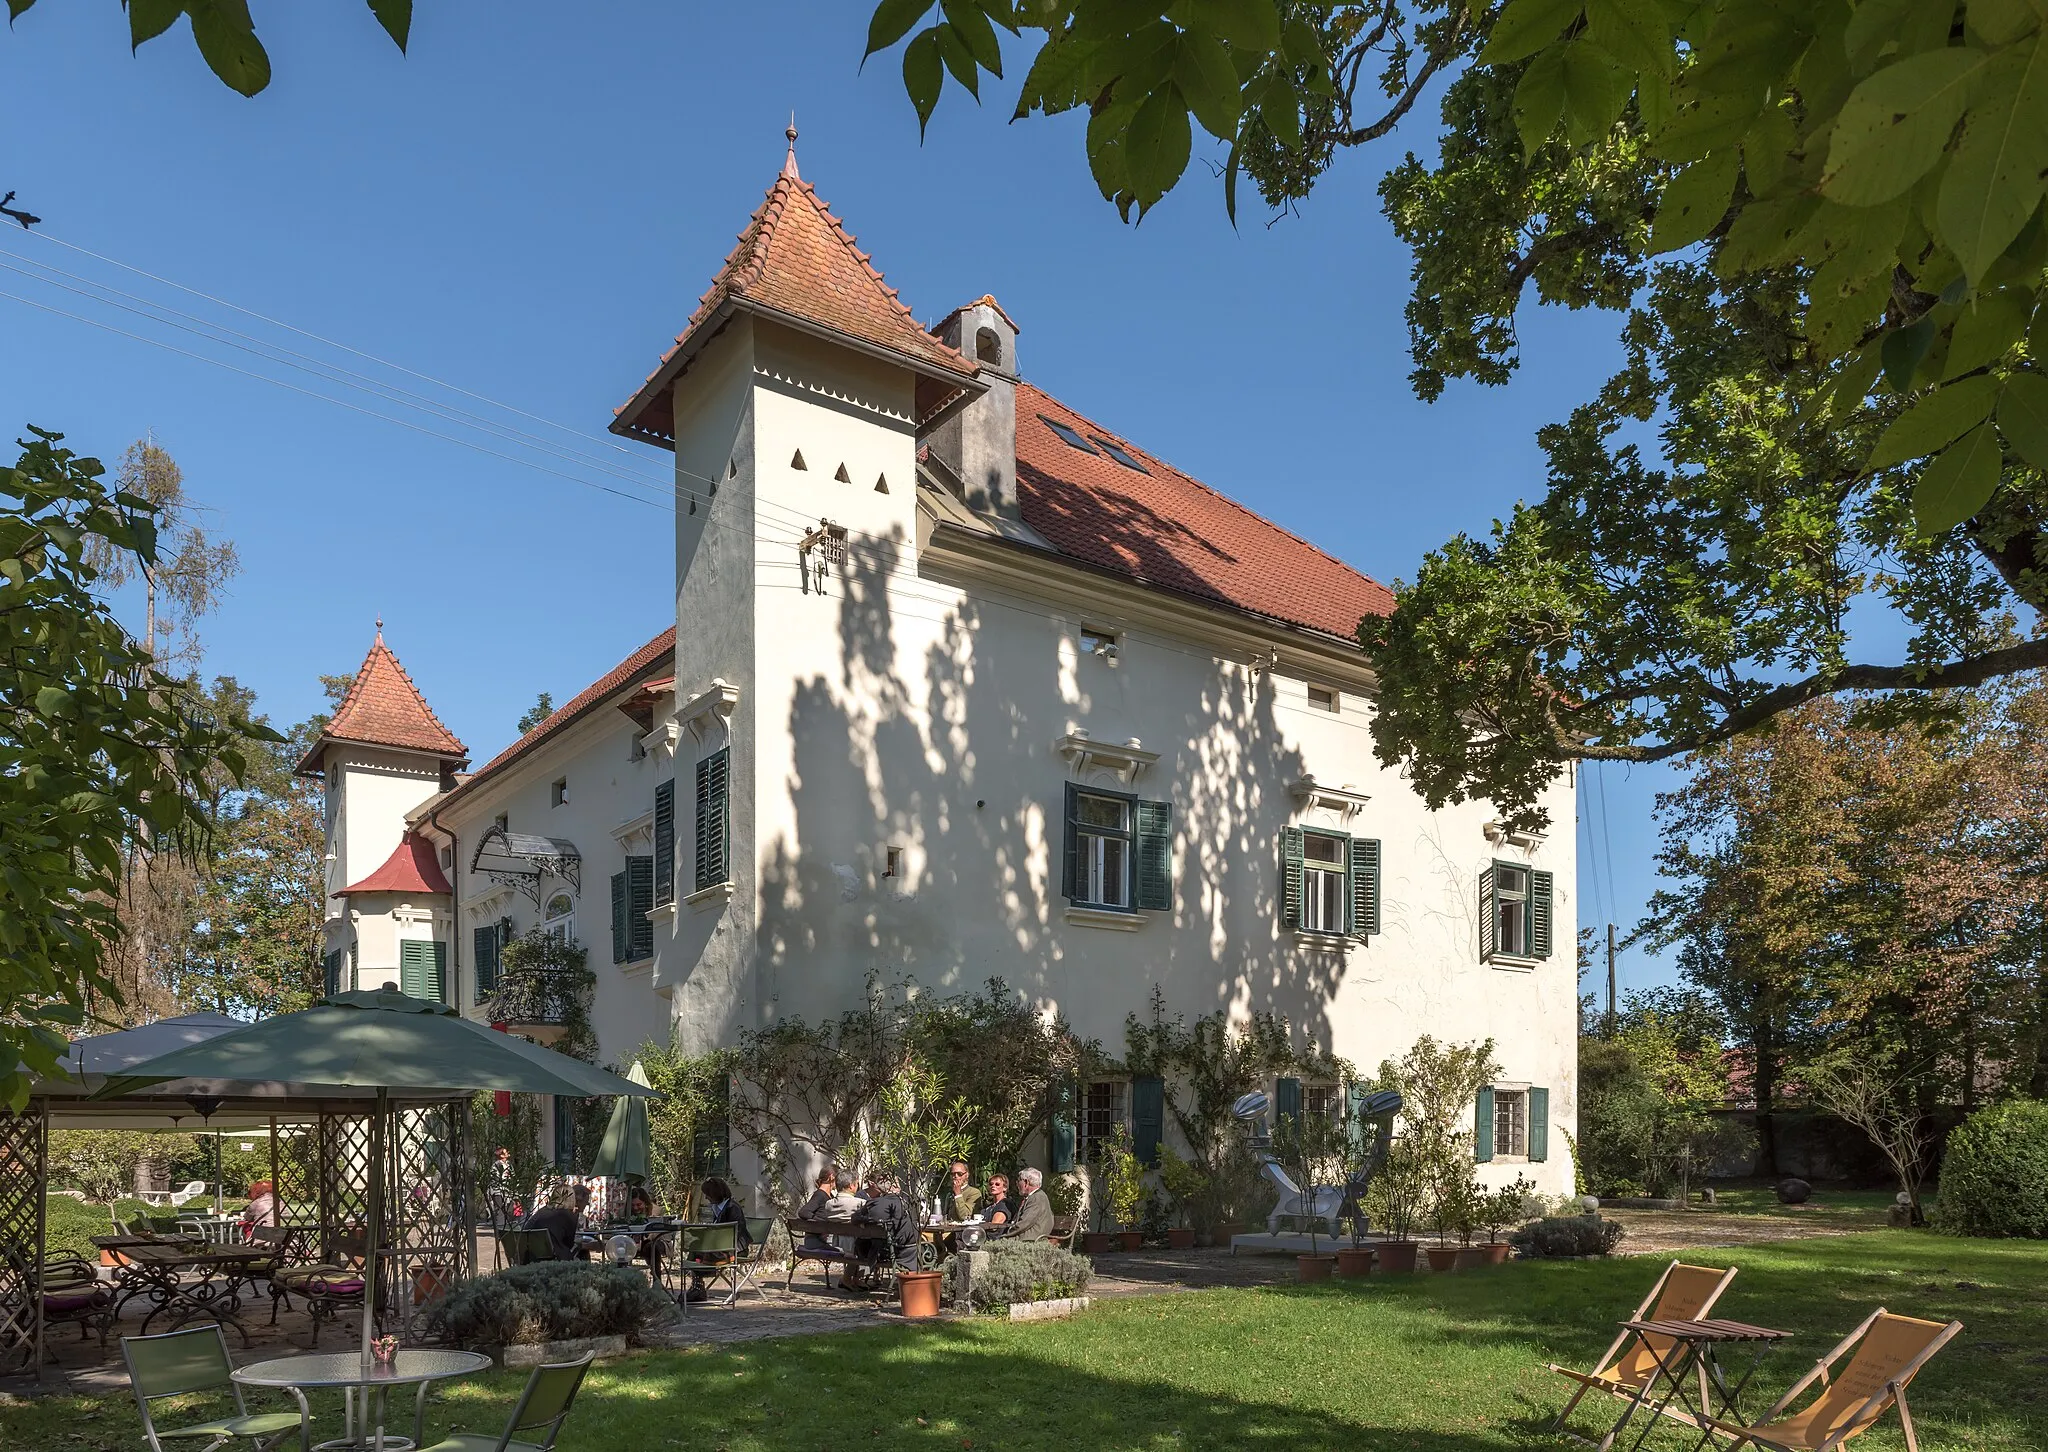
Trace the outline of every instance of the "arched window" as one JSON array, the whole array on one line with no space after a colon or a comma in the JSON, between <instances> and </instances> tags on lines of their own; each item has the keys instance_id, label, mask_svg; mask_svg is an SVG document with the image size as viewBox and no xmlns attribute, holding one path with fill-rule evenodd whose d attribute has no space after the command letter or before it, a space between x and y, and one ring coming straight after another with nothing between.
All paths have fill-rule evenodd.
<instances>
[{"instance_id":1,"label":"arched window","mask_svg":"<svg viewBox=\"0 0 2048 1452\"><path fill-rule=\"evenodd\" d=\"M1000 338L995 329L983 327L977 330L975 337L975 355L978 361L998 367L1003 366L1002 346Z\"/></svg>"},{"instance_id":2,"label":"arched window","mask_svg":"<svg viewBox=\"0 0 2048 1452\"><path fill-rule=\"evenodd\" d=\"M574 920L574 903L569 893L561 892L553 895L547 901L544 914L543 931L565 943L575 939Z\"/></svg>"}]
</instances>

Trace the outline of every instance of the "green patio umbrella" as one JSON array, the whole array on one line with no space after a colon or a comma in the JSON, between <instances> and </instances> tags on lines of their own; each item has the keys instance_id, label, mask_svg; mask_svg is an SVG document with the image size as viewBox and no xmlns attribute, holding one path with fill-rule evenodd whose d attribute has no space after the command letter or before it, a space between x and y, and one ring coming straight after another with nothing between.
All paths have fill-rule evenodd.
<instances>
[{"instance_id":1,"label":"green patio umbrella","mask_svg":"<svg viewBox=\"0 0 2048 1452\"><path fill-rule=\"evenodd\" d=\"M392 1091L438 1092L492 1090L585 1097L600 1095L652 1097L652 1088L463 1018L447 1005L411 997L389 988L336 994L312 1008L263 1020L125 1067L118 1077L111 1076L92 1098L111 1098L168 1080L201 1079L237 1084L282 1082L368 1088L375 1090L371 1129L371 1165L382 1165L384 1127ZM370 1175L363 1352L367 1359L374 1334L378 1239L383 1214L381 1172Z\"/></svg>"},{"instance_id":2,"label":"green patio umbrella","mask_svg":"<svg viewBox=\"0 0 2048 1452\"><path fill-rule=\"evenodd\" d=\"M607 1128L593 1165L594 1174L642 1182L647 1178L650 1156L650 1131L647 1105L644 1098L622 1096L615 1101ZM651 1089L642 1063L636 1059L626 1077L629 1082Z\"/></svg>"}]
</instances>

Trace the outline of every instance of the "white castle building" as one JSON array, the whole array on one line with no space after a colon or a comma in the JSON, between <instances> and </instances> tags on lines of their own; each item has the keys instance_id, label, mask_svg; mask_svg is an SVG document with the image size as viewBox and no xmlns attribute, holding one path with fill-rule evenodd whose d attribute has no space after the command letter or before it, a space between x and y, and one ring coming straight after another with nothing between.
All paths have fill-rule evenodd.
<instances>
[{"instance_id":1,"label":"white castle building","mask_svg":"<svg viewBox=\"0 0 2048 1452\"><path fill-rule=\"evenodd\" d=\"M1433 811L1370 750L1374 682L1355 639L1360 618L1392 608L1390 591L1026 381L1015 321L988 295L921 327L799 171L793 153L678 339L611 426L675 457L675 614L612 670L476 771L380 636L304 770L325 777L330 851L329 978L337 987L395 982L474 1012L491 991L505 937L543 924L589 945L600 1055L615 1062L668 1033L695 1052L787 1014L816 1020L855 1006L871 974L950 992L998 978L1112 1048L1158 987L1170 1013L1280 1011L1319 1045L1367 1069L1428 1033L1454 1041L1492 1037L1503 1076L1478 1106L1496 1179L1526 1172L1549 1194L1572 1187L1562 1128L1575 1123L1575 863L1569 845L1501 834L1484 803ZM1084 1087L1083 1139L1132 1111L1129 1085L1112 1078ZM1342 1104L1341 1085L1276 1084L1281 1103ZM1554 822L1576 820L1567 780L1546 801Z\"/></svg>"}]
</instances>

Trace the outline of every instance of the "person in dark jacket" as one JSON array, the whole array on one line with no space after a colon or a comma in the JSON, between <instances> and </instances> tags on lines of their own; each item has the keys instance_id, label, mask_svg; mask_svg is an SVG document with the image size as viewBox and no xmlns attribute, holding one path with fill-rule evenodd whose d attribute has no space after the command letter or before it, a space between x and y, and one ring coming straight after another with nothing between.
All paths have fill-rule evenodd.
<instances>
[{"instance_id":1,"label":"person in dark jacket","mask_svg":"<svg viewBox=\"0 0 2048 1452\"><path fill-rule=\"evenodd\" d=\"M521 1229L545 1231L554 1259L561 1260L587 1258L587 1253L579 1246L578 1234L584 1212L591 1198L591 1190L586 1186L576 1186L573 1195L573 1209L571 1196L558 1193L551 1204L535 1211L526 1218Z\"/></svg>"},{"instance_id":2,"label":"person in dark jacket","mask_svg":"<svg viewBox=\"0 0 2048 1452\"><path fill-rule=\"evenodd\" d=\"M729 1185L722 1178L712 1177L702 1181L699 1191L700 1204L699 1223L718 1224L732 1223L736 1226L736 1245L743 1253L751 1244L743 1210L734 1199ZM692 1302L704 1301L709 1295L704 1273L694 1271L686 1296Z\"/></svg>"},{"instance_id":3,"label":"person in dark jacket","mask_svg":"<svg viewBox=\"0 0 2048 1452\"><path fill-rule=\"evenodd\" d=\"M869 1227L874 1233L856 1240L857 1248L877 1275L885 1261L901 1269L915 1269L920 1234L916 1213L895 1177L879 1176L875 1186L876 1193L855 1214L855 1225Z\"/></svg>"}]
</instances>

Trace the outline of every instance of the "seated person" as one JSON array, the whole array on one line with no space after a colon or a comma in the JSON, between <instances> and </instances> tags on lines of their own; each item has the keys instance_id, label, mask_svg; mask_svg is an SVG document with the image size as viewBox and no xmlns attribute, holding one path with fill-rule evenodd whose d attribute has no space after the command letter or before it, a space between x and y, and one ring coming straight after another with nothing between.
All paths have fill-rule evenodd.
<instances>
[{"instance_id":1,"label":"seated person","mask_svg":"<svg viewBox=\"0 0 2048 1452\"><path fill-rule=\"evenodd\" d=\"M258 1227L276 1227L279 1223L279 1204L274 1185L269 1180L258 1180L248 1185L249 1201L240 1217L245 1239L249 1238L247 1232Z\"/></svg>"},{"instance_id":2,"label":"seated person","mask_svg":"<svg viewBox=\"0 0 2048 1452\"><path fill-rule=\"evenodd\" d=\"M856 1248L868 1262L872 1271L878 1272L885 1262L903 1269L915 1269L920 1232L915 1212L895 1177L877 1175L871 1187L874 1193L855 1215L855 1223L872 1231L857 1240Z\"/></svg>"},{"instance_id":3,"label":"seated person","mask_svg":"<svg viewBox=\"0 0 2048 1452\"><path fill-rule=\"evenodd\" d=\"M627 1214L629 1223L640 1224L660 1215L659 1208L648 1190L641 1186L635 1185L629 1189Z\"/></svg>"},{"instance_id":4,"label":"seated person","mask_svg":"<svg viewBox=\"0 0 2048 1452\"><path fill-rule=\"evenodd\" d=\"M699 1188L700 1198L699 1223L736 1225L736 1245L739 1251L745 1251L751 1244L742 1207L738 1205L727 1182L717 1177L704 1179ZM709 1296L704 1272L693 1270L686 1296L692 1302L703 1301Z\"/></svg>"},{"instance_id":5,"label":"seated person","mask_svg":"<svg viewBox=\"0 0 2048 1452\"><path fill-rule=\"evenodd\" d=\"M1002 1233L1008 1238L1021 1241L1042 1241L1049 1238L1054 1228L1050 1202L1042 1187L1042 1173L1035 1168L1027 1168L1019 1173L1018 1181L1022 1196L1015 1215L1010 1220Z\"/></svg>"},{"instance_id":6,"label":"seated person","mask_svg":"<svg viewBox=\"0 0 2048 1452\"><path fill-rule=\"evenodd\" d=\"M999 1227L1007 1224L1013 1213L1009 1195L1009 1181L1007 1176L999 1173L990 1176L986 1200L982 1207L986 1223L992 1227Z\"/></svg>"},{"instance_id":7,"label":"seated person","mask_svg":"<svg viewBox=\"0 0 2048 1452\"><path fill-rule=\"evenodd\" d=\"M552 1258L559 1260L587 1258L587 1251L579 1245L578 1236L583 1214L591 1198L589 1187L577 1186L573 1192L557 1190L548 1204L528 1215L522 1225L521 1229L546 1231Z\"/></svg>"},{"instance_id":8,"label":"seated person","mask_svg":"<svg viewBox=\"0 0 2048 1452\"><path fill-rule=\"evenodd\" d=\"M814 1190L797 1212L797 1219L808 1222L852 1222L857 1211L864 1202L848 1188L842 1190L837 1169L829 1166L818 1175ZM806 1233L805 1248L814 1250L845 1249L843 1245L835 1246L836 1237L829 1237L817 1231L810 1231Z\"/></svg>"},{"instance_id":9,"label":"seated person","mask_svg":"<svg viewBox=\"0 0 2048 1452\"><path fill-rule=\"evenodd\" d=\"M981 1191L971 1183L971 1173L965 1161L955 1160L949 1168L949 1177L945 1200L947 1218L959 1222L969 1221L981 1207Z\"/></svg>"}]
</instances>

